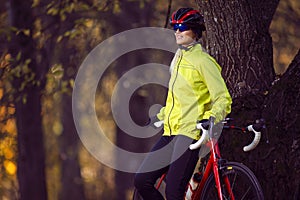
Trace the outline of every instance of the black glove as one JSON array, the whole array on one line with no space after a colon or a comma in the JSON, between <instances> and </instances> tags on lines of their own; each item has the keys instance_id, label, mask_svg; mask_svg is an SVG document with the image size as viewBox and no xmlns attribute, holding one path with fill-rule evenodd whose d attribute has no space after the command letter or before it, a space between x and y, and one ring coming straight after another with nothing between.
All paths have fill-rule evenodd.
<instances>
[{"instance_id":1,"label":"black glove","mask_svg":"<svg viewBox=\"0 0 300 200\"><path fill-rule=\"evenodd\" d=\"M156 128L158 128L153 124L156 122L161 121L157 118L156 114L155 116L150 117L147 124L145 125L150 126Z\"/></svg>"},{"instance_id":2,"label":"black glove","mask_svg":"<svg viewBox=\"0 0 300 200\"><path fill-rule=\"evenodd\" d=\"M208 130L210 125L210 123L208 119L203 119L197 122L200 123L201 123L202 127L206 130Z\"/></svg>"}]
</instances>

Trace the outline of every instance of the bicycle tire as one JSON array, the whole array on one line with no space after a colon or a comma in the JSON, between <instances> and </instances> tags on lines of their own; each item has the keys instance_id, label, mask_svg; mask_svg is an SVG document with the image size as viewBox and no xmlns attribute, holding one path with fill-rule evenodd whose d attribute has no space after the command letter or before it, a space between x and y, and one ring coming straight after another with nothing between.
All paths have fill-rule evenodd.
<instances>
[{"instance_id":1,"label":"bicycle tire","mask_svg":"<svg viewBox=\"0 0 300 200\"><path fill-rule=\"evenodd\" d=\"M264 198L263 194L262 189L257 179L251 170L246 166L240 163L234 162L225 163L220 171L221 187L222 191L223 199L229 200L230 198L229 192L226 190L224 182L224 177L228 177L230 182L231 190L236 200L263 200ZM205 185L200 199L203 200L219 200L217 190L215 184L214 174L212 173L209 177Z\"/></svg>"}]
</instances>

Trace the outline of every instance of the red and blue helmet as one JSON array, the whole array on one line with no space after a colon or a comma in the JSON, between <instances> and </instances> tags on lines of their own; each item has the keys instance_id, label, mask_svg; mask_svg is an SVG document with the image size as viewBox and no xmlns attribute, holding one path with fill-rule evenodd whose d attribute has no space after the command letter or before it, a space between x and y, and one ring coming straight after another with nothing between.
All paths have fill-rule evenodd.
<instances>
[{"instance_id":1,"label":"red and blue helmet","mask_svg":"<svg viewBox=\"0 0 300 200\"><path fill-rule=\"evenodd\" d=\"M202 31L204 31L206 30L205 26L204 19L203 15L197 10L195 10L191 8L181 8L171 14L172 15L169 22L171 26L174 26L176 24L183 24L189 27L196 33L201 37L202 33Z\"/></svg>"}]
</instances>

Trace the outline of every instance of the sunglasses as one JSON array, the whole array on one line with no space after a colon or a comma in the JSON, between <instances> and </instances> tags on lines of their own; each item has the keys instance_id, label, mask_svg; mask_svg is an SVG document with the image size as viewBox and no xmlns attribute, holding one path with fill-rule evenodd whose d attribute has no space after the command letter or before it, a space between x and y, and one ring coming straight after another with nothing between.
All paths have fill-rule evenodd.
<instances>
[{"instance_id":1,"label":"sunglasses","mask_svg":"<svg viewBox=\"0 0 300 200\"><path fill-rule=\"evenodd\" d=\"M175 32L178 30L181 32L183 32L191 29L186 25L182 24L174 24L173 29Z\"/></svg>"}]
</instances>

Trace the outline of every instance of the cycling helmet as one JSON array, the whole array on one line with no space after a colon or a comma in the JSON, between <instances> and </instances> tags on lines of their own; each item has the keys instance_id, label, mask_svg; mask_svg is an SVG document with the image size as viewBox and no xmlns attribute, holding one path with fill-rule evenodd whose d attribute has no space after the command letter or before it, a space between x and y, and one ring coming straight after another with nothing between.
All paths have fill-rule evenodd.
<instances>
[{"instance_id":1,"label":"cycling helmet","mask_svg":"<svg viewBox=\"0 0 300 200\"><path fill-rule=\"evenodd\" d=\"M179 9L173 13L170 19L170 25L173 26L175 25L173 24L184 24L191 28L194 33L196 33L198 38L201 38L202 34L203 33L201 32L206 30L204 23L204 18L200 13L198 10L195 10L191 8L181 8Z\"/></svg>"}]
</instances>

